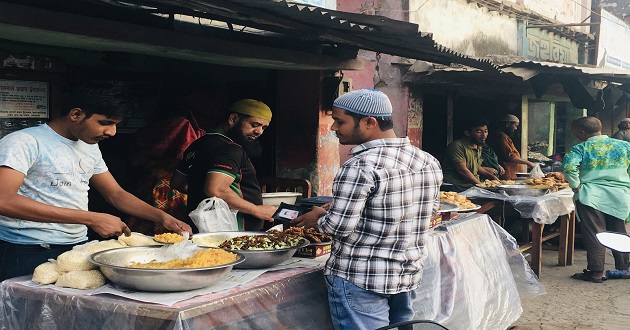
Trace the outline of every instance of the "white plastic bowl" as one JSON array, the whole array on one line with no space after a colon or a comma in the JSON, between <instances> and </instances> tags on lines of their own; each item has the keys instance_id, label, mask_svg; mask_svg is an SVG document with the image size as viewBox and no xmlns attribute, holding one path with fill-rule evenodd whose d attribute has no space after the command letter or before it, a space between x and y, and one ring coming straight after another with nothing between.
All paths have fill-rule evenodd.
<instances>
[{"instance_id":1,"label":"white plastic bowl","mask_svg":"<svg viewBox=\"0 0 630 330\"><path fill-rule=\"evenodd\" d=\"M265 205L272 205L277 206L281 203L291 204L295 204L299 196L302 196L302 193L296 192L274 192L272 193L262 193L263 203Z\"/></svg>"}]
</instances>

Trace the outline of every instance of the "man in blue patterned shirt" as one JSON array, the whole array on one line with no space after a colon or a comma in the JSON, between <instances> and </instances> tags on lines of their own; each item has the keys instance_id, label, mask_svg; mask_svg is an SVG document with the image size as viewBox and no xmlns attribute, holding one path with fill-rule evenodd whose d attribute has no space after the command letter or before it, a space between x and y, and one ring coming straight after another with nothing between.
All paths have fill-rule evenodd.
<instances>
[{"instance_id":1,"label":"man in blue patterned shirt","mask_svg":"<svg viewBox=\"0 0 630 330\"><path fill-rule=\"evenodd\" d=\"M611 138L601 134L602 125L599 119L592 117L582 117L574 120L571 127L573 133L582 143L573 146L565 156L562 164L566 180L575 193L574 198L583 241L587 252L587 268L584 272L574 274L572 278L598 283L603 281L605 255L606 249L596 240L596 234L605 231L610 231L626 233L625 222L630 213L630 143ZM628 254L612 251L615 262L615 268L619 270L627 270L629 265Z\"/></svg>"},{"instance_id":2,"label":"man in blue patterned shirt","mask_svg":"<svg viewBox=\"0 0 630 330\"><path fill-rule=\"evenodd\" d=\"M443 177L439 162L432 156L411 145L408 138L397 138L393 130L392 107L388 97L382 92L371 89L352 91L334 101L332 115L334 122L332 128L342 145L358 145L351 149L352 157L342 165L333 182L333 202L326 208L314 207L312 211L294 220L292 224L296 226L315 227L333 237L332 251L324 271L326 278L331 315L335 329L373 329L413 319L412 303L415 297L415 290L421 278L425 253L424 246L431 216L437 210L439 203L439 189Z\"/></svg>"}]
</instances>

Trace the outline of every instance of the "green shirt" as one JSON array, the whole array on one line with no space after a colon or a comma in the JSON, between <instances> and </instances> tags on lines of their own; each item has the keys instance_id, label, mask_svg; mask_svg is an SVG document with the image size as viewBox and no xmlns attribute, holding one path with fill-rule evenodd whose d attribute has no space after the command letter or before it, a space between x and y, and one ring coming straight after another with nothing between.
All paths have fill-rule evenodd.
<instances>
[{"instance_id":1,"label":"green shirt","mask_svg":"<svg viewBox=\"0 0 630 330\"><path fill-rule=\"evenodd\" d=\"M489 145L486 144L482 146L482 165L480 166L493 168L499 172L499 168L498 157L494 151ZM488 178L482 177L480 176L483 182L483 179L493 179L489 177Z\"/></svg>"},{"instance_id":2,"label":"green shirt","mask_svg":"<svg viewBox=\"0 0 630 330\"><path fill-rule=\"evenodd\" d=\"M448 145L445 153L445 157L442 166L444 177L444 182L453 184L461 188L467 188L473 186L474 184L468 181L457 172L454 164L457 163L465 162L466 166L477 179L479 180L478 169L482 162L482 150L476 145L464 138L453 141L453 142Z\"/></svg>"},{"instance_id":3,"label":"green shirt","mask_svg":"<svg viewBox=\"0 0 630 330\"><path fill-rule=\"evenodd\" d=\"M572 147L565 156L562 164L565 177L571 188L581 186L574 198L583 204L620 219L627 219L630 213L630 178L629 174L630 166L630 143L610 138L606 135L592 136L585 141Z\"/></svg>"},{"instance_id":4,"label":"green shirt","mask_svg":"<svg viewBox=\"0 0 630 330\"><path fill-rule=\"evenodd\" d=\"M482 166L487 167L489 167L497 170L498 172L499 168L498 157L494 151L490 146L486 145L485 144L482 148Z\"/></svg>"}]
</instances>

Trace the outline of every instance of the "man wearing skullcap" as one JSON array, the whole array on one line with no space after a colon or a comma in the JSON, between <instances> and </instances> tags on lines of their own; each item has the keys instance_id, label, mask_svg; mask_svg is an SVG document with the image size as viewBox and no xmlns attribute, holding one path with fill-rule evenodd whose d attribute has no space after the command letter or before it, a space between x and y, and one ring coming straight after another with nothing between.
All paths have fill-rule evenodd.
<instances>
[{"instance_id":1,"label":"man wearing skullcap","mask_svg":"<svg viewBox=\"0 0 630 330\"><path fill-rule=\"evenodd\" d=\"M273 221L272 216L277 207L269 205L262 205L262 196L255 169L249 158L261 156L262 149L258 139L269 125L272 117L271 109L263 102L251 99L242 99L231 105L225 121L215 130L209 130L206 135L198 139L189 146L184 153L183 159L179 165L171 180L171 186L176 189L188 193L187 211L190 212L196 209L200 202L209 197L217 197L223 199L232 210L238 210L237 218L239 230L256 231L261 230L263 221ZM188 219L194 232L198 232L198 228Z\"/></svg>"},{"instance_id":2,"label":"man wearing skullcap","mask_svg":"<svg viewBox=\"0 0 630 330\"><path fill-rule=\"evenodd\" d=\"M506 114L498 120L497 130L494 136L491 136L489 140L489 144L496 153L500 164L504 168L505 172L501 177L503 179L512 179L516 178L516 173L523 172L523 164L532 169L535 165L534 163L522 158L518 150L514 144L512 138L517 129L520 122L518 118L511 114Z\"/></svg>"},{"instance_id":3,"label":"man wearing skullcap","mask_svg":"<svg viewBox=\"0 0 630 330\"><path fill-rule=\"evenodd\" d=\"M613 134L612 138L613 138L630 142L630 118L623 118L618 125L619 131Z\"/></svg>"},{"instance_id":4,"label":"man wearing skullcap","mask_svg":"<svg viewBox=\"0 0 630 330\"><path fill-rule=\"evenodd\" d=\"M320 231L333 237L332 251L324 270L332 319L335 329L376 329L390 324L413 319L412 303L422 275L422 263L426 252L424 247L431 216L439 207L439 189L442 182L442 173L439 162L432 156L412 145L407 137L401 138L396 137L393 127L391 103L385 93L372 89L362 89L345 94L334 101L332 111L333 124L332 128L342 145L358 145L351 149L352 157L342 165L333 182L333 201L327 208L317 207L292 221L292 225L310 228L317 227Z\"/></svg>"}]
</instances>

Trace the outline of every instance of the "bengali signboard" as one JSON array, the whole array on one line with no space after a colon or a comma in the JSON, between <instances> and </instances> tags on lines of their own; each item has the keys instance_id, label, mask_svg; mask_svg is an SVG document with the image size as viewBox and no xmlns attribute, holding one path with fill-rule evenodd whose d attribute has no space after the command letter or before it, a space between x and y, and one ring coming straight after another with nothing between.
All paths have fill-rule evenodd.
<instances>
[{"instance_id":1,"label":"bengali signboard","mask_svg":"<svg viewBox=\"0 0 630 330\"><path fill-rule=\"evenodd\" d=\"M566 37L556 34L552 32L535 28L528 28L526 31L526 38L524 38L523 52L526 57L533 60L551 61L556 62L578 64L578 43Z\"/></svg>"},{"instance_id":2,"label":"bengali signboard","mask_svg":"<svg viewBox=\"0 0 630 330\"><path fill-rule=\"evenodd\" d=\"M49 87L47 82L8 80L0 80L0 118L48 118L49 114Z\"/></svg>"}]
</instances>

